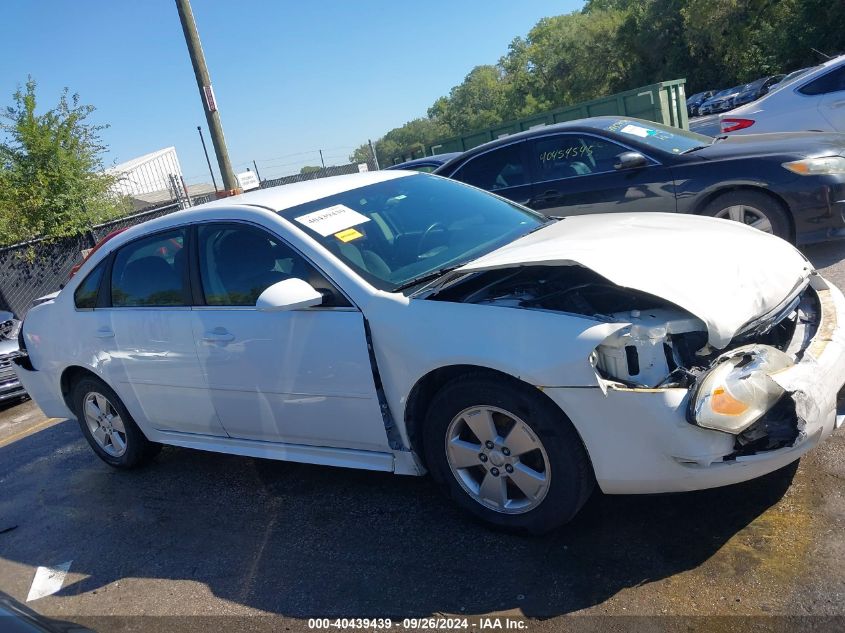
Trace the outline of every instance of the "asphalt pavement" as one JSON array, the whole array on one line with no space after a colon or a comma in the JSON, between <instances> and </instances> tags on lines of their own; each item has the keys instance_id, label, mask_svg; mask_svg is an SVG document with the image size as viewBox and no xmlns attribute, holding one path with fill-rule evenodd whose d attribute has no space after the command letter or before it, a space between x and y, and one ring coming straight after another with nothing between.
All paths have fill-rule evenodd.
<instances>
[{"instance_id":1,"label":"asphalt pavement","mask_svg":"<svg viewBox=\"0 0 845 633\"><path fill-rule=\"evenodd\" d=\"M822 620L822 616L845 616L845 494L845 433L841 430L797 465L755 481L714 490L666 496L594 496L571 524L543 538L506 535L474 522L443 497L429 479L269 461L166 447L152 465L129 473L112 470L93 455L74 421L46 420L32 402L0 408L0 590L23 602L28 596L38 567L70 564L60 592L28 603L37 612L104 631L239 630L308 630L310 618L392 618L397 629L405 618L450 615L467 618L470 628L482 629L482 616L509 618L530 630L652 628L675 622L680 630L699 630L700 616L755 616L753 622L794 631L794 621L775 616L802 616L800 621L841 627L845 619ZM828 278L845 288L845 242L804 249ZM725 619L723 628L736 628L737 620Z\"/></svg>"}]
</instances>

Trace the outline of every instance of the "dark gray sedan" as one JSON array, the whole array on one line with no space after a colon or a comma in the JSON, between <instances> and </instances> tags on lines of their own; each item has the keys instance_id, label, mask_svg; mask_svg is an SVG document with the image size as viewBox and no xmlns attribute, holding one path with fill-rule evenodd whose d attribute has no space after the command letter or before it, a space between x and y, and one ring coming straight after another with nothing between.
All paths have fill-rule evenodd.
<instances>
[{"instance_id":1,"label":"dark gray sedan","mask_svg":"<svg viewBox=\"0 0 845 633\"><path fill-rule=\"evenodd\" d=\"M633 211L674 212L706 215L740 221L793 242L807 243L845 236L845 135L811 132L718 137L714 138L647 121L631 118L597 117L548 126L508 136L471 149L434 172L499 194L550 216Z\"/></svg>"}]
</instances>

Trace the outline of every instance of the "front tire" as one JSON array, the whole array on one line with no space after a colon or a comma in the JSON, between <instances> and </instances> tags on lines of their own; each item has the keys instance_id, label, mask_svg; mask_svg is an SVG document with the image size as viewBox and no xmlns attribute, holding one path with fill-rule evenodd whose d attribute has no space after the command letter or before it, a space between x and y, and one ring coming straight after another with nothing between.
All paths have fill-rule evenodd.
<instances>
[{"instance_id":1,"label":"front tire","mask_svg":"<svg viewBox=\"0 0 845 633\"><path fill-rule=\"evenodd\" d=\"M94 452L105 462L114 468L129 469L142 465L152 459L162 447L149 441L134 421L116 393L100 379L93 377L84 377L77 382L72 389L71 398L82 432Z\"/></svg>"},{"instance_id":2,"label":"front tire","mask_svg":"<svg viewBox=\"0 0 845 633\"><path fill-rule=\"evenodd\" d=\"M789 218L787 212L779 202L768 195L754 191L736 191L720 195L706 205L701 214L708 216L738 221L791 242L791 235Z\"/></svg>"},{"instance_id":3,"label":"front tire","mask_svg":"<svg viewBox=\"0 0 845 633\"><path fill-rule=\"evenodd\" d=\"M557 406L529 385L503 377L472 374L457 378L444 386L434 397L426 416L423 438L426 462L433 477L459 505L487 523L513 531L525 531L537 534L547 532L571 520L588 498L594 486L594 478L587 454L576 431Z\"/></svg>"}]
</instances>

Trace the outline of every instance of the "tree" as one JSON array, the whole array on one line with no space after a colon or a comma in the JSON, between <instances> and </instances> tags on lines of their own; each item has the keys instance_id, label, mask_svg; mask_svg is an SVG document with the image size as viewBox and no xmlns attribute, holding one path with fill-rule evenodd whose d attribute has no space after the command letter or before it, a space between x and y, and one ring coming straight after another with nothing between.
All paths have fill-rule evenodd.
<instances>
[{"instance_id":1,"label":"tree","mask_svg":"<svg viewBox=\"0 0 845 633\"><path fill-rule=\"evenodd\" d=\"M303 174L308 174L322 171L324 169L319 166L303 166L300 170L300 174L305 175Z\"/></svg>"},{"instance_id":2,"label":"tree","mask_svg":"<svg viewBox=\"0 0 845 633\"><path fill-rule=\"evenodd\" d=\"M501 69L491 65L484 65L473 68L460 85L453 88L445 102L439 99L432 108L442 122L454 133L487 128L502 122L505 105L505 91Z\"/></svg>"},{"instance_id":3,"label":"tree","mask_svg":"<svg viewBox=\"0 0 845 633\"><path fill-rule=\"evenodd\" d=\"M393 163L394 158L409 156L423 155L428 144L450 135L450 130L441 121L428 118L420 118L407 122L402 126L391 130L382 138L374 143L381 167L386 166ZM371 158L368 144L361 144L349 157L350 162L357 163L369 162Z\"/></svg>"},{"instance_id":4,"label":"tree","mask_svg":"<svg viewBox=\"0 0 845 633\"><path fill-rule=\"evenodd\" d=\"M519 71L526 76L522 81L528 94L546 109L579 103L611 93L619 83L624 73L625 54L615 45L615 38L626 14L619 10L595 10L589 14L573 13L541 19L529 33L524 44L511 48L509 55L519 55L523 61L510 70L512 75ZM503 63L508 68L508 60Z\"/></svg>"},{"instance_id":5,"label":"tree","mask_svg":"<svg viewBox=\"0 0 845 633\"><path fill-rule=\"evenodd\" d=\"M127 209L126 203L109 192L116 178L104 173L101 157L106 148L98 135L106 126L88 123L87 119L95 110L94 106L81 104L78 94L70 95L67 87L62 93L57 106L42 114L37 114L36 83L30 76L25 86L14 93L12 105L5 109L0 126L4 136L0 142L0 240L8 244L38 236L59 237L79 234L95 223L123 214Z\"/></svg>"},{"instance_id":6,"label":"tree","mask_svg":"<svg viewBox=\"0 0 845 633\"><path fill-rule=\"evenodd\" d=\"M439 140L493 127L500 123L662 81L685 78L687 93L727 87L769 75L817 64L822 58L814 49L831 56L845 50L845 2L825 0L587 0L582 11L540 19L525 37L516 37L496 65L476 66L448 95L439 97L428 109L426 118L415 120L389 132L376 144L381 162L390 164L392 157L415 155ZM370 153L364 144L352 156L361 160Z\"/></svg>"},{"instance_id":7,"label":"tree","mask_svg":"<svg viewBox=\"0 0 845 633\"><path fill-rule=\"evenodd\" d=\"M362 163L371 164L372 158L370 150L369 143L364 143L351 152L349 158L349 162L355 164L360 164Z\"/></svg>"}]
</instances>

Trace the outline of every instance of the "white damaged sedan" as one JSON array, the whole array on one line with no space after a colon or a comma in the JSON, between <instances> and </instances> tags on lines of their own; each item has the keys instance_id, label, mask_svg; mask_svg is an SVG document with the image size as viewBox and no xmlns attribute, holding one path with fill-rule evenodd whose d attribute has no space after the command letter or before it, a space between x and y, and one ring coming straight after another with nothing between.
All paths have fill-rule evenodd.
<instances>
[{"instance_id":1,"label":"white damaged sedan","mask_svg":"<svg viewBox=\"0 0 845 633\"><path fill-rule=\"evenodd\" d=\"M15 360L19 379L47 416L76 418L93 451L111 466L126 468L148 461L162 444L257 457L421 475L427 471L462 506L492 524L538 533L571 520L597 484L605 493L652 493L703 489L748 480L788 465L832 433L837 424L835 396L845 381L845 299L788 243L738 223L696 216L616 213L551 220L484 191L435 176L390 171L330 178L263 190L182 211L134 227L106 242L57 296L30 309L23 326L24 355Z\"/></svg>"}]
</instances>

